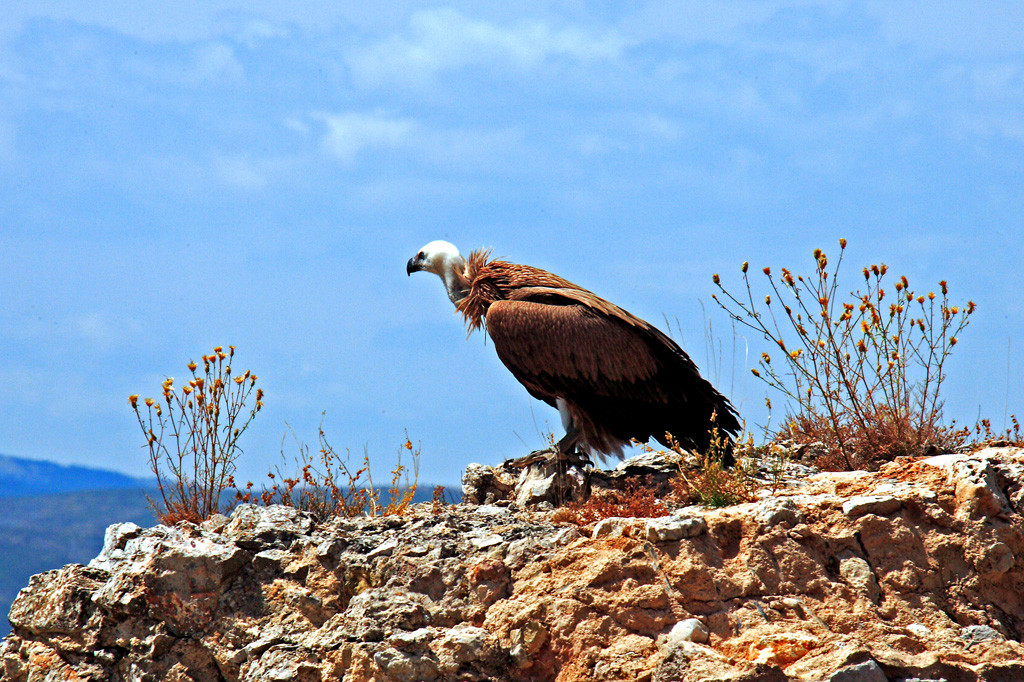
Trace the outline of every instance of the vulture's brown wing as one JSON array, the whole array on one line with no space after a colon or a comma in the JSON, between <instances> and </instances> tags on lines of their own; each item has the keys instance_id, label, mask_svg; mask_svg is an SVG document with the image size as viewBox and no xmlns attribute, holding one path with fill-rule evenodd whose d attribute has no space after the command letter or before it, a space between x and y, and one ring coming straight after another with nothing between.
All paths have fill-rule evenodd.
<instances>
[{"instance_id":1,"label":"vulture's brown wing","mask_svg":"<svg viewBox=\"0 0 1024 682\"><path fill-rule=\"evenodd\" d=\"M655 379L661 369L643 330L581 304L565 300L559 305L526 300L503 300L491 303L486 316L488 333L501 360L517 379L527 387L534 396L553 404L555 395L586 403L591 398L609 398L655 404L667 402L668 398L665 388Z\"/></svg>"},{"instance_id":2,"label":"vulture's brown wing","mask_svg":"<svg viewBox=\"0 0 1024 682\"><path fill-rule=\"evenodd\" d=\"M666 432L685 447L706 448L709 437L709 422L714 414L721 429L734 435L741 429L735 411L726 399L701 377L694 363L678 345L656 328L587 291L530 287L513 292L514 300L501 300L491 303L486 316L487 328L500 359L533 396L555 406L555 398L561 395L586 413L588 420L621 441L656 439L667 445ZM602 439L596 435L592 444Z\"/></svg>"}]
</instances>

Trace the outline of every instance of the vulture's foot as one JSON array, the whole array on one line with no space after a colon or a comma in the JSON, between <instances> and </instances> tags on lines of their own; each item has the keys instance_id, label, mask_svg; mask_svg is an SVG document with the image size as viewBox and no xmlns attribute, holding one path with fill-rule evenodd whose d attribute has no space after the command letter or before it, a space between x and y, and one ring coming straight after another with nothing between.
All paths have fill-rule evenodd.
<instances>
[{"instance_id":1,"label":"vulture's foot","mask_svg":"<svg viewBox=\"0 0 1024 682\"><path fill-rule=\"evenodd\" d=\"M553 447L543 449L534 451L523 457L508 460L503 463L503 467L507 469L523 469L534 464L556 459L558 453L557 448Z\"/></svg>"},{"instance_id":2,"label":"vulture's foot","mask_svg":"<svg viewBox=\"0 0 1024 682\"><path fill-rule=\"evenodd\" d=\"M580 468L588 467L593 467L593 462L588 455L574 448L568 451L560 450L557 454L556 459L567 463L572 466L576 466Z\"/></svg>"},{"instance_id":3,"label":"vulture's foot","mask_svg":"<svg viewBox=\"0 0 1024 682\"><path fill-rule=\"evenodd\" d=\"M587 455L574 448L570 450L564 450L556 446L534 451L524 457L507 460L502 466L507 469L522 469L538 463L564 463L570 466L575 466L581 469L588 466L593 466L593 463Z\"/></svg>"}]
</instances>

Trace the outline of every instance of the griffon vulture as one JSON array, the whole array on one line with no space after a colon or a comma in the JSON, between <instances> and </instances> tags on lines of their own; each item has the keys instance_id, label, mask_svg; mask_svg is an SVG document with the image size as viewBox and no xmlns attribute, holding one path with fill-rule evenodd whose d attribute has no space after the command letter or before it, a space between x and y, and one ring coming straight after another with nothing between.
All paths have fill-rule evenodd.
<instances>
[{"instance_id":1,"label":"griffon vulture","mask_svg":"<svg viewBox=\"0 0 1024 682\"><path fill-rule=\"evenodd\" d=\"M741 430L736 413L729 401L701 376L692 360L673 340L652 325L587 290L546 271L534 267L488 259L489 251L477 250L464 259L454 245L444 241L432 241L407 262L407 274L422 270L439 275L456 309L461 312L471 332L485 326L501 361L534 397L558 409L567 434L557 443L556 458L573 460L579 454L622 457L622 447L634 439L645 443L651 436L667 447L670 437L682 447L702 451L708 449L713 418L726 447L723 459L731 465L731 439Z\"/></svg>"}]
</instances>

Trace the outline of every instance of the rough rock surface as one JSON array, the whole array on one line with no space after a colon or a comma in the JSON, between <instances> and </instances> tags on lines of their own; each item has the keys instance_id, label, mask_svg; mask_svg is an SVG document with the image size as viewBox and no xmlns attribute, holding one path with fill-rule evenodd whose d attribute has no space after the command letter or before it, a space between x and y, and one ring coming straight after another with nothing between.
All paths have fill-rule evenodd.
<instances>
[{"instance_id":1,"label":"rough rock surface","mask_svg":"<svg viewBox=\"0 0 1024 682\"><path fill-rule=\"evenodd\" d=\"M1005 448L891 464L880 471L806 475L759 501L716 510L687 508L662 519L620 519L584 528L558 522L559 512L524 511L509 503L439 507L420 505L402 517L336 519L321 523L291 508L246 506L202 524L143 529L128 523L110 527L102 553L88 566L72 565L33 577L11 609L12 634L0 646L0 679L5 680L809 680L1024 680L1024 452Z\"/></svg>"}]
</instances>

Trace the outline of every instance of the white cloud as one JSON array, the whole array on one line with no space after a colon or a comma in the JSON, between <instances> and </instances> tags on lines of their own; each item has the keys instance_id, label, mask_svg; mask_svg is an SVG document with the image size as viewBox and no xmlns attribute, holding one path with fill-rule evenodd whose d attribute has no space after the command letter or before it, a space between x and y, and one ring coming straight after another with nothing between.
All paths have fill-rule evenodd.
<instances>
[{"instance_id":1,"label":"white cloud","mask_svg":"<svg viewBox=\"0 0 1024 682\"><path fill-rule=\"evenodd\" d=\"M131 59L128 63L129 68L137 74L157 81L185 86L215 85L241 82L244 78L244 68L238 59L232 46L222 42L207 42L197 45L180 59L171 61L148 58Z\"/></svg>"},{"instance_id":2,"label":"white cloud","mask_svg":"<svg viewBox=\"0 0 1024 682\"><path fill-rule=\"evenodd\" d=\"M215 42L200 46L194 54L191 72L191 76L200 82L214 82L224 80L240 80L244 74L244 70L241 64L237 59L233 48L223 43Z\"/></svg>"},{"instance_id":3,"label":"white cloud","mask_svg":"<svg viewBox=\"0 0 1024 682\"><path fill-rule=\"evenodd\" d=\"M71 321L71 327L80 338L100 348L105 349L127 342L131 337L139 334L142 330L142 325L136 321L128 318L117 318L101 311L92 311L75 316Z\"/></svg>"},{"instance_id":4,"label":"white cloud","mask_svg":"<svg viewBox=\"0 0 1024 682\"><path fill-rule=\"evenodd\" d=\"M264 42L271 40L288 38L290 34L287 30L277 25L265 20L252 20L239 32L238 40L251 49L254 49Z\"/></svg>"},{"instance_id":5,"label":"white cloud","mask_svg":"<svg viewBox=\"0 0 1024 682\"><path fill-rule=\"evenodd\" d=\"M532 68L551 58L562 57L580 61L615 59L621 54L624 43L616 33L609 31L600 35L576 27L554 28L542 20L521 21L511 26L501 26L482 20L470 18L453 9L433 9L416 12L412 17L406 35L393 35L365 50L350 55L349 64L357 78L364 82L417 81L431 77L439 71L477 64L509 63L518 68Z\"/></svg>"},{"instance_id":6,"label":"white cloud","mask_svg":"<svg viewBox=\"0 0 1024 682\"><path fill-rule=\"evenodd\" d=\"M291 116L286 118L283 122L284 127L294 132L304 135L308 134L310 132L310 128L308 122L297 116Z\"/></svg>"},{"instance_id":7,"label":"white cloud","mask_svg":"<svg viewBox=\"0 0 1024 682\"><path fill-rule=\"evenodd\" d=\"M624 113L618 112L611 115L597 117L572 138L572 146L583 156L589 158L612 154L631 153L653 148L662 149L676 144L685 139L692 137L693 131L682 121L677 118L654 112L634 113Z\"/></svg>"},{"instance_id":8,"label":"white cloud","mask_svg":"<svg viewBox=\"0 0 1024 682\"><path fill-rule=\"evenodd\" d=\"M400 165L415 160L456 174L489 173L515 174L526 170L536 163L538 157L547 153L547 148L531 138L527 128L519 125L490 127L467 125L454 125L433 127L412 118L392 115L380 110L371 112L311 113L309 118L322 124L323 130L319 143L324 152L348 165L353 165L365 151L395 150L401 154L401 159L394 162ZM305 132L302 120L294 120L286 125L300 134Z\"/></svg>"},{"instance_id":9,"label":"white cloud","mask_svg":"<svg viewBox=\"0 0 1024 682\"><path fill-rule=\"evenodd\" d=\"M927 52L945 52L966 55L1018 54L1024 29L1024 15L1018 0L990 0L979 4L962 2L958 0L917 0L894 3L890 1L869 0L864 7L881 22L881 33L894 43L913 45Z\"/></svg>"},{"instance_id":10,"label":"white cloud","mask_svg":"<svg viewBox=\"0 0 1024 682\"><path fill-rule=\"evenodd\" d=\"M417 128L416 122L408 118L393 117L381 111L369 113L351 112L337 114L315 113L312 117L325 123L326 131L321 140L322 147L332 155L347 163L351 163L362 150L376 148L395 148L407 143Z\"/></svg>"},{"instance_id":11,"label":"white cloud","mask_svg":"<svg viewBox=\"0 0 1024 682\"><path fill-rule=\"evenodd\" d=\"M668 3L660 2L646 2L635 12L625 17L620 26L634 39L645 41L669 38L686 43L703 42L734 42L741 26L750 22L763 20L775 12L774 8L767 2L752 3L742 9L726 3L717 3L685 1Z\"/></svg>"},{"instance_id":12,"label":"white cloud","mask_svg":"<svg viewBox=\"0 0 1024 682\"><path fill-rule=\"evenodd\" d=\"M648 113L637 117L636 126L637 131L658 140L669 142L675 142L682 138L685 128L675 119L655 113Z\"/></svg>"},{"instance_id":13,"label":"white cloud","mask_svg":"<svg viewBox=\"0 0 1024 682\"><path fill-rule=\"evenodd\" d=\"M214 168L217 176L224 184L241 189L254 190L264 189L268 181L264 169L259 169L257 165L246 159L237 157L220 157L214 160Z\"/></svg>"},{"instance_id":14,"label":"white cloud","mask_svg":"<svg viewBox=\"0 0 1024 682\"><path fill-rule=\"evenodd\" d=\"M402 12L412 3L408 0L393 0L387 4L340 2L333 0L307 0L301 3L277 2L241 2L237 0L208 0L202 3L140 2L136 0L62 0L58 2L39 2L35 0L5 0L3 10L0 14L0 41L22 30L27 23L41 17L106 28L147 42L187 42L210 39L236 31L240 23L254 16L275 26L287 25L310 31L325 31L340 24L368 29L394 23L393 16Z\"/></svg>"},{"instance_id":15,"label":"white cloud","mask_svg":"<svg viewBox=\"0 0 1024 682\"><path fill-rule=\"evenodd\" d=\"M975 139L980 138L988 142L985 138L1009 141L1017 144L1024 143L1024 123L1017 112L1010 113L983 111L961 111L950 114L951 134Z\"/></svg>"},{"instance_id":16,"label":"white cloud","mask_svg":"<svg viewBox=\"0 0 1024 682\"><path fill-rule=\"evenodd\" d=\"M785 12L798 13L816 11L825 16L837 17L843 14L863 15L869 18L871 28L891 43L914 46L929 52L984 54L1016 53L1020 46L1020 37L1024 31L1024 16L1018 0L989 0L982 4L950 0L867 0L858 3L830 0L762 0L756 3L745 0L651 0L622 20L618 25L627 38L640 42L670 38L689 44L711 44L741 47L747 46L760 27ZM792 38L779 38L780 43L790 42Z\"/></svg>"},{"instance_id":17,"label":"white cloud","mask_svg":"<svg viewBox=\"0 0 1024 682\"><path fill-rule=\"evenodd\" d=\"M970 69L970 79L973 85L974 91L978 98L987 101L1015 101L1024 96L1024 62L1001 61L996 63L976 65Z\"/></svg>"},{"instance_id":18,"label":"white cloud","mask_svg":"<svg viewBox=\"0 0 1024 682\"><path fill-rule=\"evenodd\" d=\"M508 172L521 165L523 154L531 154L526 131L520 127L484 129L466 127L435 131L422 131L417 140L429 160L442 167L446 167L458 172L485 172L497 169Z\"/></svg>"},{"instance_id":19,"label":"white cloud","mask_svg":"<svg viewBox=\"0 0 1024 682\"><path fill-rule=\"evenodd\" d=\"M218 154L210 160L213 180L218 181L221 186L248 191L262 190L273 183L279 182L287 176L292 176L300 162L297 157L258 157L248 154Z\"/></svg>"}]
</instances>

